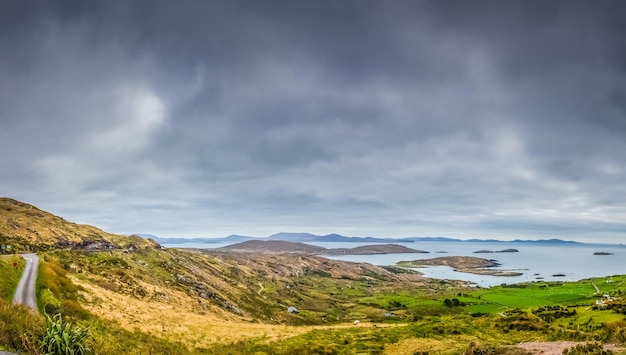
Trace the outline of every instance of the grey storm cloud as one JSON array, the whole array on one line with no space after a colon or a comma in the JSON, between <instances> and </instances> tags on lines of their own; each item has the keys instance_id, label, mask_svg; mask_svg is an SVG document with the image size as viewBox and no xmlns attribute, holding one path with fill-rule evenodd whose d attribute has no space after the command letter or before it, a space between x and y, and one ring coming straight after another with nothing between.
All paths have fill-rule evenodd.
<instances>
[{"instance_id":1,"label":"grey storm cloud","mask_svg":"<svg viewBox=\"0 0 626 355\"><path fill-rule=\"evenodd\" d=\"M553 238L622 242L626 228L626 78L625 5L620 1L587 2L583 1L397 1L136 1L124 3L101 1L23 1L1 4L0 17L0 194L27 201L71 220L93 224L113 232L143 232L166 236L220 236L231 233L261 235L282 231L389 236L445 235L462 237Z\"/></svg>"}]
</instances>

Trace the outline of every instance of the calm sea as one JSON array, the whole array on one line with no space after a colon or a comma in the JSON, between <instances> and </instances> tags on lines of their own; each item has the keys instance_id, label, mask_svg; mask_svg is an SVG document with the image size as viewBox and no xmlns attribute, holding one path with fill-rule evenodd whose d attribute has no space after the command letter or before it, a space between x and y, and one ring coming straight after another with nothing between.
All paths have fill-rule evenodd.
<instances>
[{"instance_id":1,"label":"calm sea","mask_svg":"<svg viewBox=\"0 0 626 355\"><path fill-rule=\"evenodd\" d=\"M626 245L590 244L570 244L491 242L416 242L414 243L396 243L411 248L430 252L426 254L400 254L325 256L330 259L357 262L365 262L377 265L392 265L400 261L425 259L446 256L473 256L496 260L502 265L496 269L516 271L524 273L520 276L510 277L498 277L456 272L448 267L429 267L417 269L427 277L469 281L483 287L540 280L555 281L574 281L587 278L626 274ZM164 245L166 247L215 248L227 245L222 243L186 243L188 244ZM328 248L351 248L371 243L308 243ZM520 250L515 253L473 253L480 250L498 251L510 248ZM614 255L593 255L597 252L608 252Z\"/></svg>"}]
</instances>

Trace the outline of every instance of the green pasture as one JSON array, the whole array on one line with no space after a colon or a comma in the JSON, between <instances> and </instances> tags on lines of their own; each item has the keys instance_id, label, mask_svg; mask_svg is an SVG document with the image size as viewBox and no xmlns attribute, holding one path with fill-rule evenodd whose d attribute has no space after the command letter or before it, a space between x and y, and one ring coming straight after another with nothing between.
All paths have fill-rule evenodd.
<instances>
[{"instance_id":1,"label":"green pasture","mask_svg":"<svg viewBox=\"0 0 626 355\"><path fill-rule=\"evenodd\" d=\"M535 307L554 305L580 305L591 304L597 299L601 298L603 294L610 293L615 293L622 283L613 281L607 284L603 279L598 281L592 280L583 280L576 282L557 282L553 283L545 282L537 282L517 285L493 287L493 288L477 290L469 294L477 301L475 305L470 306L472 311L479 309L483 306L483 309L489 309L489 307L484 308L484 304L492 304L507 308L517 308L521 309ZM596 282L601 292L597 293L591 282ZM492 307L493 310L499 311L498 307Z\"/></svg>"}]
</instances>

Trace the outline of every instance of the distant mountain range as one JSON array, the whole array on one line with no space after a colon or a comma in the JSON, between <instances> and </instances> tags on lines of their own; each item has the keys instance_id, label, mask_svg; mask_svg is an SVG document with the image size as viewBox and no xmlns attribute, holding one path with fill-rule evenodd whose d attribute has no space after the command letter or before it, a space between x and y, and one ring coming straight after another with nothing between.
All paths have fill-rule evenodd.
<instances>
[{"instance_id":1,"label":"distant mountain range","mask_svg":"<svg viewBox=\"0 0 626 355\"><path fill-rule=\"evenodd\" d=\"M555 244L559 243L580 244L579 242L556 239L522 240L505 241L492 239L472 239L466 240L443 237L427 237L395 238L355 237L349 237L336 234L318 235L307 233L287 233L283 232L261 238L248 236L235 235L219 238L162 238L148 234L136 234L146 238L150 238L161 244L205 243L238 243L251 240L270 241L283 241L304 243L337 242L379 243L403 243L426 242L466 242L470 243L491 242L543 243Z\"/></svg>"}]
</instances>

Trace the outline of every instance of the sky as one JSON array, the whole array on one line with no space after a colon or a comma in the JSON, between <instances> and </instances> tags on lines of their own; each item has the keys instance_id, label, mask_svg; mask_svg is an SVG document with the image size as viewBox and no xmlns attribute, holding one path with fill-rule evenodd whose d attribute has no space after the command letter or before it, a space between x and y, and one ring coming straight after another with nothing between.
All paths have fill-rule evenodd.
<instances>
[{"instance_id":1,"label":"sky","mask_svg":"<svg viewBox=\"0 0 626 355\"><path fill-rule=\"evenodd\" d=\"M399 237L442 236L458 238L549 239L626 243L626 3L622 1L418 1L323 0L177 1L3 1L0 5L0 195L32 204L74 222L90 224L113 233L148 233L163 237L221 237L232 234L263 237L278 232L338 233L349 236Z\"/></svg>"}]
</instances>

